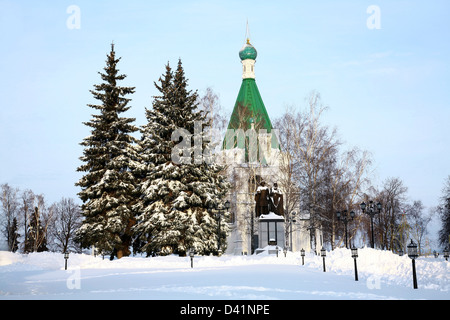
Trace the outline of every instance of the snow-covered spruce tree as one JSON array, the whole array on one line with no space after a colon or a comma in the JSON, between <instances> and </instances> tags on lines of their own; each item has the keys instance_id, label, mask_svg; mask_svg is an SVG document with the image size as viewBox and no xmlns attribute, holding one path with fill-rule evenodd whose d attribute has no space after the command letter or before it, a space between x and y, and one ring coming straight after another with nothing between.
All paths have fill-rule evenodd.
<instances>
[{"instance_id":1,"label":"snow-covered spruce tree","mask_svg":"<svg viewBox=\"0 0 450 320\"><path fill-rule=\"evenodd\" d=\"M218 220L214 214L208 213L208 206L222 204L228 189L228 184L221 174L222 168L215 164L208 164L203 161L194 161L194 148L189 149L187 160L182 163L172 160L172 149L183 140L172 141L172 134L180 128L192 134L197 133L196 139L202 138L202 142L199 146L200 152L206 149L207 142L203 134L195 131L195 125L200 126L200 130L207 126L205 113L197 109L198 103L197 92L187 91L187 82L180 59L175 74L167 63L165 75L155 85L161 95L154 97L152 110L146 110L147 124L142 127L142 137L139 143L139 150L142 162L138 174L141 178L140 189L139 215L134 230L140 237L142 246L140 250L150 255L156 254L165 255L174 253L182 256L193 247L199 254L218 253ZM227 223L221 223L220 229L221 249L226 249ZM188 137L186 142L190 147L194 140ZM224 216L222 221L228 218Z\"/></svg>"},{"instance_id":2,"label":"snow-covered spruce tree","mask_svg":"<svg viewBox=\"0 0 450 320\"><path fill-rule=\"evenodd\" d=\"M119 117L129 109L127 95L134 93L134 87L124 87L118 86L117 82L125 79L126 75L118 74L117 63L121 60L116 58L113 43L111 51L107 57L105 73L99 72L103 81L101 85L94 85L95 90L90 91L101 104L88 106L99 111L99 114L93 115L93 119L84 124L92 128L91 135L85 138L81 144L84 148L83 156L79 158L85 163L76 170L87 173L75 184L82 189L78 194L82 202L82 213L85 218L77 233L77 238L85 248L93 246L103 254L111 254L112 259L115 255L119 258L129 255L132 242L132 227L135 223L135 214L132 209L136 197L135 180L131 168L136 157L135 140L131 134L139 129L133 125L134 118Z\"/></svg>"}]
</instances>

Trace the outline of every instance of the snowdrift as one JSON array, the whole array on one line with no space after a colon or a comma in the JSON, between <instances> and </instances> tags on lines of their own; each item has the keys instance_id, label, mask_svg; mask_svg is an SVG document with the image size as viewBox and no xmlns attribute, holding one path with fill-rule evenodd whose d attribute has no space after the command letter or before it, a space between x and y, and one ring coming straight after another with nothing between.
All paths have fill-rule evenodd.
<instances>
[{"instance_id":1,"label":"snowdrift","mask_svg":"<svg viewBox=\"0 0 450 320\"><path fill-rule=\"evenodd\" d=\"M92 299L92 292L100 293L103 286L108 287L104 294L95 298L159 298L166 299L176 297L183 299L195 298L207 296L220 299L252 297L249 292L265 292L264 296L254 296L260 299L285 299L336 298L346 299L353 297L368 299L405 298L403 294L389 292L409 292L406 298L423 298L420 293L427 292L424 298L450 299L450 288L449 263L441 257L421 257L416 260L416 266L419 290L412 290L412 273L411 260L406 256L401 257L391 252L365 248L358 250L357 262L360 287L355 288L354 273L354 262L349 249L337 249L326 254L326 274L322 272L322 257L309 253L305 256L303 266L300 253L287 252L286 258L282 252L278 257L273 255L234 256L226 255L221 257L205 256L194 256L194 269L190 268L190 258L174 256L145 258L146 257L128 257L112 261L84 254L70 254L67 271L65 271L63 253L32 253L27 255L0 251L0 298L33 298L32 294L36 291L40 298L45 297L50 299L67 294L62 287L67 278L67 273L76 270L81 270L83 289L71 297ZM105 278L116 276L122 281L115 284ZM127 291L134 293L145 291L147 295L130 295ZM372 288L382 287L386 292L371 290ZM56 288L53 284L59 281L61 288ZM39 290L31 286L36 283L40 285ZM90 279L97 279L95 283L89 284ZM145 282L153 285L141 287ZM53 296L45 296L50 292L55 292ZM391 286L394 291L386 291ZM119 291L124 295L116 295ZM189 280L189 286L185 285Z\"/></svg>"}]
</instances>

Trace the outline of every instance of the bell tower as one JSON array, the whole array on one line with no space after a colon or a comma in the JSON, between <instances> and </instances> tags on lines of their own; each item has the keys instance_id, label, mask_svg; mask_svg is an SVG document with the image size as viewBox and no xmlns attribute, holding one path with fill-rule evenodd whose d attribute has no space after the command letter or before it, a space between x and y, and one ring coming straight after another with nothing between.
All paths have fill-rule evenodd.
<instances>
[{"instance_id":1,"label":"bell tower","mask_svg":"<svg viewBox=\"0 0 450 320\"><path fill-rule=\"evenodd\" d=\"M256 49L251 43L247 26L246 40L238 55L242 65L242 82L227 129L222 148L223 161L228 165L228 174L232 187L230 197L232 217L231 226L231 233L228 237L227 254L252 254L258 247L258 219L255 215L255 199L256 189L262 180L266 181L269 187L275 183L278 175L280 150L278 140L256 83L255 66L258 54Z\"/></svg>"}]
</instances>

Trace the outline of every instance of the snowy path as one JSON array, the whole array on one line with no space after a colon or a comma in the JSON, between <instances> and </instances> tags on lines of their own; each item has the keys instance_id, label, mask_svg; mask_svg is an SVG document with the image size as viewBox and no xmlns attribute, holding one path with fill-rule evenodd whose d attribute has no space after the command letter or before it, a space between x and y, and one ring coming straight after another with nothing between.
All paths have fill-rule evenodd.
<instances>
[{"instance_id":1,"label":"snowy path","mask_svg":"<svg viewBox=\"0 0 450 320\"><path fill-rule=\"evenodd\" d=\"M62 255L49 253L24 256L0 252L0 299L126 299L219 300L352 299L450 299L450 281L448 271L448 263L444 261L418 261L419 290L413 290L409 271L410 259L389 254L391 264L384 263L375 269L373 261L363 257L358 261L359 281L354 281L353 258L346 259L347 250L341 249L329 254L327 261L327 273L322 271L322 258L315 256L307 256L304 266L299 265L300 259L294 253L286 257L195 257L194 268L190 268L190 258L169 257L153 258L126 258L113 262L84 255L72 255L69 259L69 270L65 271ZM369 249L364 249L373 255L387 254ZM392 263L396 264L397 268L392 268Z\"/></svg>"}]
</instances>

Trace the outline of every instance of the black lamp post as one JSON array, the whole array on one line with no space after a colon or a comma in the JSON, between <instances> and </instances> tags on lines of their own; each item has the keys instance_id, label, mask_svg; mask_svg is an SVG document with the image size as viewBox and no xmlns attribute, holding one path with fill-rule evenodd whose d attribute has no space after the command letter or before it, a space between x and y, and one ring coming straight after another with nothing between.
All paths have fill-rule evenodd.
<instances>
[{"instance_id":1,"label":"black lamp post","mask_svg":"<svg viewBox=\"0 0 450 320\"><path fill-rule=\"evenodd\" d=\"M348 250L348 231L347 227L349 219L348 211L346 210L344 210L342 214L338 211L336 214L338 221L342 221L344 223L345 231L345 246ZM350 215L351 220L353 220L355 215L355 212L351 210Z\"/></svg>"},{"instance_id":2,"label":"black lamp post","mask_svg":"<svg viewBox=\"0 0 450 320\"><path fill-rule=\"evenodd\" d=\"M367 212L365 212L367 206L365 202L360 203L360 207L363 213L367 213L370 216L371 220L371 233L372 233L371 237L372 243L371 242L371 247L374 248L374 238L373 223L373 219L376 214L380 213L382 208L382 205L379 201L376 205L376 209L372 200L369 201L369 206Z\"/></svg>"},{"instance_id":3,"label":"black lamp post","mask_svg":"<svg viewBox=\"0 0 450 320\"><path fill-rule=\"evenodd\" d=\"M302 265L304 265L305 250L303 248L299 251L301 252L302 261Z\"/></svg>"},{"instance_id":4,"label":"black lamp post","mask_svg":"<svg viewBox=\"0 0 450 320\"><path fill-rule=\"evenodd\" d=\"M325 261L326 254L326 250L322 247L321 251L321 255L323 258L323 272L326 272Z\"/></svg>"},{"instance_id":5,"label":"black lamp post","mask_svg":"<svg viewBox=\"0 0 450 320\"><path fill-rule=\"evenodd\" d=\"M218 220L218 230L217 234L218 240L218 255L220 255L221 251L221 231L220 233L221 227L221 217L224 212L228 212L231 206L229 201L227 200L225 203L224 208L214 207L214 206L211 202L209 205L208 211L211 215L214 209L217 211L216 216L216 217Z\"/></svg>"},{"instance_id":6,"label":"black lamp post","mask_svg":"<svg viewBox=\"0 0 450 320\"><path fill-rule=\"evenodd\" d=\"M356 260L358 256L358 249L354 247L352 247L351 250L352 258L354 258L354 262L355 276L355 281L358 281L357 263L357 261Z\"/></svg>"},{"instance_id":7,"label":"black lamp post","mask_svg":"<svg viewBox=\"0 0 450 320\"><path fill-rule=\"evenodd\" d=\"M193 268L193 259L195 254L194 249L191 249L189 253L189 254L191 261L191 268Z\"/></svg>"},{"instance_id":8,"label":"black lamp post","mask_svg":"<svg viewBox=\"0 0 450 320\"><path fill-rule=\"evenodd\" d=\"M448 261L449 255L449 249L447 246L444 250L443 254L446 261Z\"/></svg>"},{"instance_id":9,"label":"black lamp post","mask_svg":"<svg viewBox=\"0 0 450 320\"><path fill-rule=\"evenodd\" d=\"M416 271L415 264L415 259L418 257L417 244L413 242L412 238L411 241L411 242L407 247L407 249L408 257L412 259L413 278L413 285L414 289L417 289L418 288L417 283Z\"/></svg>"},{"instance_id":10,"label":"black lamp post","mask_svg":"<svg viewBox=\"0 0 450 320\"><path fill-rule=\"evenodd\" d=\"M67 270L67 261L69 257L69 252L67 251L64 252L65 266L65 270Z\"/></svg>"}]
</instances>

